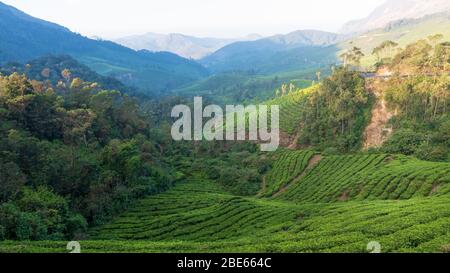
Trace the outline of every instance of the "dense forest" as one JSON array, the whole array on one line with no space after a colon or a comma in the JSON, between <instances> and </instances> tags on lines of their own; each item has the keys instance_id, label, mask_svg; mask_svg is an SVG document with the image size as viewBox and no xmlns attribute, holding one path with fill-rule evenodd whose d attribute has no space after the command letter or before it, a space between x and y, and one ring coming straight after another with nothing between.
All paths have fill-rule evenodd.
<instances>
[{"instance_id":1,"label":"dense forest","mask_svg":"<svg viewBox=\"0 0 450 273\"><path fill-rule=\"evenodd\" d=\"M0 77L0 166L2 170L0 180L0 238L6 239L25 240L61 239L82 236L89 226L103 223L132 203L135 199L167 189L176 178L176 174L163 158L164 148L164 138L153 128L150 119L142 115L135 99L117 91L100 89L96 83L85 82L79 78L73 78L70 70L62 70L64 81L59 81L57 85L52 85L49 81L41 82L29 79L25 76L17 73Z\"/></svg>"},{"instance_id":2,"label":"dense forest","mask_svg":"<svg viewBox=\"0 0 450 273\"><path fill-rule=\"evenodd\" d=\"M343 68L335 70L331 77L326 79L322 82L318 92L312 93L303 106L300 111L303 118L303 127L301 133L300 140L301 144L305 144L322 147L337 147L342 152L355 150L359 148L362 132L367 121L367 110L370 105L369 101L370 95L365 88L364 81L357 72L350 72Z\"/></svg>"},{"instance_id":3,"label":"dense forest","mask_svg":"<svg viewBox=\"0 0 450 273\"><path fill-rule=\"evenodd\" d=\"M449 65L450 55L450 43L440 43L441 35L430 36L427 40L421 40L409 45L385 64L395 73L387 82L378 83L383 91L387 104L399 114L390 121L395 132L382 149L385 152L412 155L425 160L438 161L450 160L449 150L450 146L449 138L450 126L450 69Z\"/></svg>"}]
</instances>

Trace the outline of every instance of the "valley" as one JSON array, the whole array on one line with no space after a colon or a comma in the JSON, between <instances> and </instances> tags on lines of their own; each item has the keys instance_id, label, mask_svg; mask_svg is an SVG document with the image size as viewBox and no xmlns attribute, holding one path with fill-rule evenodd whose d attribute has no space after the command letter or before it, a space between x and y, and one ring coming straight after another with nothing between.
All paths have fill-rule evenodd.
<instances>
[{"instance_id":1,"label":"valley","mask_svg":"<svg viewBox=\"0 0 450 273\"><path fill-rule=\"evenodd\" d=\"M236 35L232 39L174 33L168 25L165 33L140 31L148 26L139 24L139 35L121 35L111 41L83 36L64 26L34 17L12 6L0 2L0 253L68 253L67 242L80 243L82 253L370 253L370 242L380 244L382 253L448 253L450 248L450 5L445 0L388 0L365 17L361 13L335 33L323 30L303 29L272 35ZM264 113L236 115L235 119L264 131L274 140L279 129L279 149L264 152L262 141L210 139L202 132L183 138L175 133L203 127L206 118L224 118L216 112L205 114L203 107L212 104L222 110L227 105L264 105L279 115L279 125L274 118L264 124ZM165 13L151 12L159 21L170 15L188 16L200 9L184 8L173 13L174 6ZM210 268L208 260L186 260L180 266ZM224 135L222 122L210 132ZM179 19L174 25L186 27L193 22Z\"/></svg>"},{"instance_id":2,"label":"valley","mask_svg":"<svg viewBox=\"0 0 450 273\"><path fill-rule=\"evenodd\" d=\"M441 252L448 248L450 230L448 224L450 187L449 164L424 162L409 158L386 155L353 155L349 156L326 156L285 192L273 197L260 198L235 196L228 193L216 183L200 176L191 178L165 193L141 200L131 209L108 224L90 231L90 239L81 242L83 252L296 252L365 252L367 244L375 239L383 245L383 252ZM7 242L0 245L0 252L65 252L65 244L61 242L32 242L16 244ZM307 166L298 164L292 165L293 171L300 172ZM274 170L281 172L287 171L283 164ZM285 151L285 155L290 157L293 152Z\"/></svg>"}]
</instances>

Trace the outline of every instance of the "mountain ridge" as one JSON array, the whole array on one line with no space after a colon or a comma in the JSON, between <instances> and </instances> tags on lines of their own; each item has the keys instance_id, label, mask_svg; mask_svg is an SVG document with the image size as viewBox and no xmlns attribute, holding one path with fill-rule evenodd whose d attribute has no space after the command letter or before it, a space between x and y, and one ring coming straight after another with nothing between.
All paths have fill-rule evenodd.
<instances>
[{"instance_id":1,"label":"mountain ridge","mask_svg":"<svg viewBox=\"0 0 450 273\"><path fill-rule=\"evenodd\" d=\"M262 38L262 36L255 34L251 34L244 37L236 38L225 38L203 37L198 37L177 33L162 34L149 32L141 35L132 35L119 38L114 40L116 42L120 44L136 50L148 50L154 52L166 51L174 53L185 58L194 59L200 59L212 53L229 44L239 41L249 41Z\"/></svg>"},{"instance_id":2,"label":"mountain ridge","mask_svg":"<svg viewBox=\"0 0 450 273\"><path fill-rule=\"evenodd\" d=\"M198 61L214 73L220 72L237 70L263 72L276 72L283 71L282 66L288 65L290 70L294 70L294 68L309 68L329 64L328 57L333 45L344 39L346 36L329 32L313 30L299 30L283 35L277 35L249 42L237 42L224 47L212 54ZM327 60L323 62L319 55L325 56ZM313 52L312 56L307 56Z\"/></svg>"},{"instance_id":3,"label":"mountain ridge","mask_svg":"<svg viewBox=\"0 0 450 273\"><path fill-rule=\"evenodd\" d=\"M47 55L69 55L103 76L109 76L120 80L130 86L135 86L150 93L156 93L192 82L208 75L208 71L197 63L171 53L155 53L147 51L136 51L110 41L94 40L72 32L65 27L33 17L13 7L0 2L0 60L0 64L13 61L24 62Z\"/></svg>"},{"instance_id":4,"label":"mountain ridge","mask_svg":"<svg viewBox=\"0 0 450 273\"><path fill-rule=\"evenodd\" d=\"M362 19L350 21L343 26L339 32L339 33L346 34L357 33L357 34L384 27L388 25L389 23L403 19L417 19L427 15L438 13L445 11L450 11L450 2L447 0L429 0L425 1L419 0L387 0L385 3L378 7L368 16Z\"/></svg>"}]
</instances>

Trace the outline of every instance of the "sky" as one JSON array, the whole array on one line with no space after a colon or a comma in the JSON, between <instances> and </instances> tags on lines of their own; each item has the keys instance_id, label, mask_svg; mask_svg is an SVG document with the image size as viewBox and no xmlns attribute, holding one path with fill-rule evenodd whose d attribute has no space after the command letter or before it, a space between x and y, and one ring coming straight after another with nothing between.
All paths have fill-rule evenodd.
<instances>
[{"instance_id":1,"label":"sky","mask_svg":"<svg viewBox=\"0 0 450 273\"><path fill-rule=\"evenodd\" d=\"M90 37L95 36L107 39L150 32L161 33L181 33L201 37L239 37L256 33L264 36L304 29L314 29L335 32L347 21L364 18L376 7L387 0L215 0L47 0L0 0L5 3L13 6L33 16L63 25L73 31Z\"/></svg>"}]
</instances>

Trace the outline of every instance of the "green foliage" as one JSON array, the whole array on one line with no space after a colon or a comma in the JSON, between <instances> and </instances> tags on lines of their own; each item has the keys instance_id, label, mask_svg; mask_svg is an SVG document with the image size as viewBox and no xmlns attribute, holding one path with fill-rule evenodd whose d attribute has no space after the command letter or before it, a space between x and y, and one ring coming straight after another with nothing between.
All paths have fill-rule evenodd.
<instances>
[{"instance_id":1,"label":"green foliage","mask_svg":"<svg viewBox=\"0 0 450 273\"><path fill-rule=\"evenodd\" d=\"M306 69L304 70L294 71L287 73L280 73L265 75L261 75L243 72L231 72L218 74L192 84L186 87L172 91L171 94L187 97L201 96L205 99L214 103L223 104L242 104L259 102L273 98L275 94L275 90L285 83L292 83L298 88L304 88L310 86L314 76L315 70Z\"/></svg>"},{"instance_id":2,"label":"green foliage","mask_svg":"<svg viewBox=\"0 0 450 273\"><path fill-rule=\"evenodd\" d=\"M271 196L295 181L303 172L307 168L308 164L314 153L309 151L293 151L295 152L287 151L282 151L277 153L274 157L275 157L274 162L272 168L268 173L265 178L265 187L261 193L264 196Z\"/></svg>"},{"instance_id":3,"label":"green foliage","mask_svg":"<svg viewBox=\"0 0 450 273\"><path fill-rule=\"evenodd\" d=\"M353 151L359 149L361 142L363 131L369 119L371 100L369 93L365 88L365 83L364 79L360 77L359 73L350 71L345 68L339 68L334 70L333 74L327 78L320 84L304 89L296 91L268 102L267 105L280 105L280 127L281 131L290 135L298 134L299 138L299 144L306 146L312 146L320 150L323 150L331 147L337 149L341 152Z\"/></svg>"},{"instance_id":4,"label":"green foliage","mask_svg":"<svg viewBox=\"0 0 450 273\"><path fill-rule=\"evenodd\" d=\"M151 131L148 119L142 115L135 100L116 91L108 91L100 89L97 84L88 83L78 78L71 79L70 70L63 70L62 75L68 81L56 86L27 79L25 76L14 73L8 76L0 76L0 109L3 109L0 118L0 166L3 170L0 175L0 200L1 212L0 223L4 239L30 240L58 239L82 237L88 226L105 222L131 205L136 199L165 190L171 186L173 178L169 174L171 167L161 159L160 146L157 139L150 140Z\"/></svg>"},{"instance_id":5,"label":"green foliage","mask_svg":"<svg viewBox=\"0 0 450 273\"><path fill-rule=\"evenodd\" d=\"M337 145L327 145L330 146L336 146L343 151L347 151L357 148L360 142L363 129L367 122L365 112L369 104L369 95L364 85L364 80L356 73L338 69L334 73L330 78L324 80L318 93L312 93L312 97L304 110L305 116L304 128L302 134L301 141L305 143L320 145L330 143L334 143Z\"/></svg>"},{"instance_id":6,"label":"green foliage","mask_svg":"<svg viewBox=\"0 0 450 273\"><path fill-rule=\"evenodd\" d=\"M280 105L280 129L284 132L292 135L292 134L296 133L303 121L302 110L301 110L307 102L308 97L311 93L316 92L320 87L320 85L314 85L314 86L295 92L277 98L267 103L269 105Z\"/></svg>"},{"instance_id":7,"label":"green foliage","mask_svg":"<svg viewBox=\"0 0 450 273\"><path fill-rule=\"evenodd\" d=\"M0 68L0 72L4 75L9 75L15 72L25 74L27 78L43 82L49 81L52 85L56 85L60 82L66 83L72 79L79 78L85 81L95 83L99 85L99 87L110 90L119 90L126 93L136 93L136 91L131 87L126 86L116 79L98 74L86 66L81 64L70 56L66 55L60 55L56 56L50 55L29 61L25 64L15 63L7 63Z\"/></svg>"},{"instance_id":8,"label":"green foliage","mask_svg":"<svg viewBox=\"0 0 450 273\"><path fill-rule=\"evenodd\" d=\"M16 164L12 162L8 162L4 163L0 161L0 170L3 170L0 174L0 202L11 200L16 198L22 187L25 183L26 178L24 174L22 173L20 169Z\"/></svg>"},{"instance_id":9,"label":"green foliage","mask_svg":"<svg viewBox=\"0 0 450 273\"><path fill-rule=\"evenodd\" d=\"M351 49L346 52L345 52L339 56L342 58L344 67L348 67L350 65L355 66L353 67L359 68L361 60L365 55L362 52L360 48L353 46Z\"/></svg>"},{"instance_id":10,"label":"green foliage","mask_svg":"<svg viewBox=\"0 0 450 273\"><path fill-rule=\"evenodd\" d=\"M442 252L447 243L448 236L449 198L449 187L448 164L426 162L407 157L375 154L371 155L326 156L303 178L276 199L264 199L252 197L237 197L225 191L219 184L201 177L193 177L162 194L141 200L134 207L106 225L92 229L90 233L90 241L83 242L83 252L260 252L366 252L367 243L376 240L382 243L382 252ZM26 251L46 251L57 252L64 251L64 244L40 242L30 244ZM6 242L0 251L20 251L11 242ZM348 191L345 200L341 195L349 189L356 189ZM300 153L285 151L282 155Z\"/></svg>"},{"instance_id":11,"label":"green foliage","mask_svg":"<svg viewBox=\"0 0 450 273\"><path fill-rule=\"evenodd\" d=\"M390 65L390 69L398 73L382 84L377 84L390 108L395 110L397 114L390 122L395 132L381 150L391 153L402 153L408 155L413 155L422 159L436 161L448 161L449 140L448 127L450 123L450 79L448 72L450 49L443 44L431 44L424 40L420 40L397 54ZM404 77L405 73L409 77Z\"/></svg>"},{"instance_id":12,"label":"green foliage","mask_svg":"<svg viewBox=\"0 0 450 273\"><path fill-rule=\"evenodd\" d=\"M187 171L191 173L204 173L210 179L216 180L225 190L236 195L243 196L249 196L254 195L259 191L262 180L262 175L267 171L269 163L268 159L260 156L256 151L256 145L247 143L223 143L194 152L197 159L192 163L192 167ZM212 152L216 155L211 156Z\"/></svg>"},{"instance_id":13,"label":"green foliage","mask_svg":"<svg viewBox=\"0 0 450 273\"><path fill-rule=\"evenodd\" d=\"M383 145L383 150L389 153L395 153L409 155L413 155L417 149L421 146L424 141L426 141L426 136L410 129L402 129L404 130L399 130Z\"/></svg>"},{"instance_id":14,"label":"green foliage","mask_svg":"<svg viewBox=\"0 0 450 273\"><path fill-rule=\"evenodd\" d=\"M446 194L449 188L448 174L449 164L420 161L416 159L402 156L391 156L375 154L362 155L327 156L298 183L291 187L277 198L291 201L314 202L333 202L353 200L368 200L381 199L402 200L417 197L424 197L434 194ZM438 192L436 191L438 184L441 188Z\"/></svg>"},{"instance_id":15,"label":"green foliage","mask_svg":"<svg viewBox=\"0 0 450 273\"><path fill-rule=\"evenodd\" d=\"M90 239L83 242L83 252L127 252L148 253L239 252L260 253L287 252L291 253L308 252L367 252L367 244L371 241L380 241L383 252L443 252L447 249L450 231L448 226L450 185L449 164L420 161L409 157L376 154L362 155L326 156L299 181L276 198L238 197L229 193L218 183L196 176L178 184L167 192L140 200L137 204L108 224L90 229ZM0 252L65 252L66 242L23 242L19 243L7 241L0 244ZM300 153L285 151L282 155Z\"/></svg>"}]
</instances>

